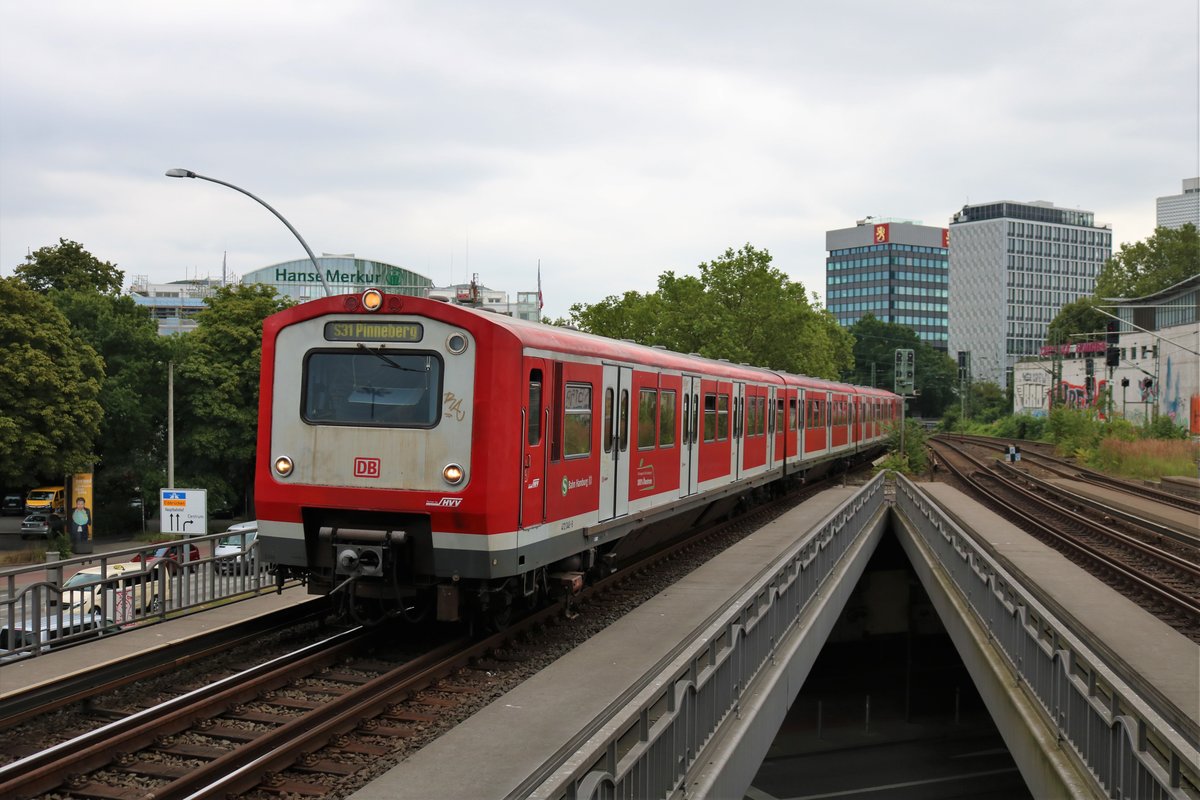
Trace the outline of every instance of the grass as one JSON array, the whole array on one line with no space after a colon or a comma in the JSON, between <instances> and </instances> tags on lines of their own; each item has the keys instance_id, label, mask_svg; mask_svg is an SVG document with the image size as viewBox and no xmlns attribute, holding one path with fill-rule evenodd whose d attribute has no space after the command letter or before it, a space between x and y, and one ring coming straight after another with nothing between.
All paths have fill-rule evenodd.
<instances>
[{"instance_id":1,"label":"grass","mask_svg":"<svg viewBox=\"0 0 1200 800\"><path fill-rule=\"evenodd\" d=\"M48 546L29 545L23 550L0 553L0 568L4 568L42 563Z\"/></svg>"},{"instance_id":2,"label":"grass","mask_svg":"<svg viewBox=\"0 0 1200 800\"><path fill-rule=\"evenodd\" d=\"M1197 463L1200 459L1200 445L1186 440L1143 439L1131 441L1125 441L1115 438L1105 438L1100 442L1095 455L1091 460L1091 465L1099 469L1127 477L1142 479L1156 479L1166 476L1197 476Z\"/></svg>"}]
</instances>

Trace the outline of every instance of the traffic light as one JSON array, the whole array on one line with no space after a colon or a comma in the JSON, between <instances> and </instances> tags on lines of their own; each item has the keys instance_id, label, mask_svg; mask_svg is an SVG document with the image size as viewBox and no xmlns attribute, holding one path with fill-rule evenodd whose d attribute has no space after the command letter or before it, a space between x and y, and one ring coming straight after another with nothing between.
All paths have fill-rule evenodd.
<instances>
[{"instance_id":1,"label":"traffic light","mask_svg":"<svg viewBox=\"0 0 1200 800\"><path fill-rule=\"evenodd\" d=\"M1109 319L1106 324L1106 344L1112 347L1119 344L1119 328L1120 324L1119 320Z\"/></svg>"},{"instance_id":2,"label":"traffic light","mask_svg":"<svg viewBox=\"0 0 1200 800\"><path fill-rule=\"evenodd\" d=\"M1107 367L1118 367L1120 363L1120 348L1110 345L1106 348L1106 354L1105 363Z\"/></svg>"},{"instance_id":3,"label":"traffic light","mask_svg":"<svg viewBox=\"0 0 1200 800\"><path fill-rule=\"evenodd\" d=\"M1085 359L1085 373L1088 378L1094 377L1094 359L1090 357Z\"/></svg>"}]
</instances>

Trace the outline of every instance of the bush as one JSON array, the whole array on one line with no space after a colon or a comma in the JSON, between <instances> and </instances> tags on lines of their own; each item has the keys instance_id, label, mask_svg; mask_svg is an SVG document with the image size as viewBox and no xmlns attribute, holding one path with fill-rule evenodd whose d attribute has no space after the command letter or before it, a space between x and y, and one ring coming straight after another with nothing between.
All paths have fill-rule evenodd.
<instances>
[{"instance_id":1,"label":"bush","mask_svg":"<svg viewBox=\"0 0 1200 800\"><path fill-rule=\"evenodd\" d=\"M1000 438L1038 440L1044 437L1048 420L1044 417L1034 417L1030 415L1024 414L1005 417L991 424L988 429L988 435Z\"/></svg>"},{"instance_id":2,"label":"bush","mask_svg":"<svg viewBox=\"0 0 1200 800\"><path fill-rule=\"evenodd\" d=\"M1184 428L1177 425L1171 418L1164 414L1158 414L1155 419L1144 426L1143 435L1147 438L1162 439L1167 440L1188 438L1188 431Z\"/></svg>"},{"instance_id":3,"label":"bush","mask_svg":"<svg viewBox=\"0 0 1200 800\"><path fill-rule=\"evenodd\" d=\"M926 433L922 425L910 419L905 423L904 452L900 451L900 427L898 423L889 425L887 430L889 452L880 469L892 470L906 474L917 474L925 472L927 468L927 458Z\"/></svg>"}]
</instances>

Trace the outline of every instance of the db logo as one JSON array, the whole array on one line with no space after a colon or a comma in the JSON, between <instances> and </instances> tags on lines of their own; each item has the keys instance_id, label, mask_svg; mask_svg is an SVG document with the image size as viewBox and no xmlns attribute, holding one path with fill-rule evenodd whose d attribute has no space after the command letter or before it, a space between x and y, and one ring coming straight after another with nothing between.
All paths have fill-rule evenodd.
<instances>
[{"instance_id":1,"label":"db logo","mask_svg":"<svg viewBox=\"0 0 1200 800\"><path fill-rule=\"evenodd\" d=\"M381 460L377 458L355 457L354 462L354 466L353 473L355 477L372 478L379 478L381 474Z\"/></svg>"}]
</instances>

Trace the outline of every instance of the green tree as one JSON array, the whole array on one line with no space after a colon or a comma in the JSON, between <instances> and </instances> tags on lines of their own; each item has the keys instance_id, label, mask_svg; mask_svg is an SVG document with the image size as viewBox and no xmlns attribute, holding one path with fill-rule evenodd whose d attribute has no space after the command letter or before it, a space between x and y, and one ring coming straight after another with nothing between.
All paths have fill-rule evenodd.
<instances>
[{"instance_id":1,"label":"green tree","mask_svg":"<svg viewBox=\"0 0 1200 800\"><path fill-rule=\"evenodd\" d=\"M103 413L98 400L105 365L94 349L74 334L67 320L49 299L31 290L21 279L0 277L0 482L16 485L61 478L68 473L86 469L94 460L94 446Z\"/></svg>"},{"instance_id":2,"label":"green tree","mask_svg":"<svg viewBox=\"0 0 1200 800\"><path fill-rule=\"evenodd\" d=\"M1144 241L1124 244L1103 266L1096 282L1096 295L1101 298L1128 298L1145 296L1164 289L1200 273L1200 237L1195 226L1189 223L1178 229L1159 227Z\"/></svg>"},{"instance_id":3,"label":"green tree","mask_svg":"<svg viewBox=\"0 0 1200 800\"><path fill-rule=\"evenodd\" d=\"M915 364L915 387L920 394L908 403L912 413L926 417L939 417L949 405L958 402L957 363L944 353L922 341L911 328L899 324L882 322L872 314L868 313L848 329L854 340L853 350L854 370L846 374L846 379L853 383L893 390L894 384L895 350L899 348L913 349Z\"/></svg>"},{"instance_id":4,"label":"green tree","mask_svg":"<svg viewBox=\"0 0 1200 800\"><path fill-rule=\"evenodd\" d=\"M198 327L178 343L176 377L176 416L177 484L182 478L209 490L209 506L251 504L257 428L262 325L264 318L292 304L277 296L273 287L259 284L222 288L207 301L208 307L197 316Z\"/></svg>"},{"instance_id":5,"label":"green tree","mask_svg":"<svg viewBox=\"0 0 1200 800\"><path fill-rule=\"evenodd\" d=\"M93 291L105 294L116 295L121 291L124 274L114 263L101 261L86 250L77 242L60 238L58 245L43 247L26 256L25 263L15 268L15 275L35 292L44 293L53 290Z\"/></svg>"},{"instance_id":6,"label":"green tree","mask_svg":"<svg viewBox=\"0 0 1200 800\"><path fill-rule=\"evenodd\" d=\"M1095 308L1101 303L1098 298L1089 296L1080 298L1063 306L1058 312L1047 328L1047 343L1053 345L1067 345L1080 341L1081 334L1099 334L1105 331L1108 318Z\"/></svg>"},{"instance_id":7,"label":"green tree","mask_svg":"<svg viewBox=\"0 0 1200 800\"><path fill-rule=\"evenodd\" d=\"M76 334L102 356L107 370L98 398L104 413L96 445L95 495L97 531L127 530L136 521L128 501L137 494L144 498L163 484L166 407L167 340L158 335L157 326L148 309L136 305L131 297L70 290L51 292L49 296L64 313Z\"/></svg>"},{"instance_id":8,"label":"green tree","mask_svg":"<svg viewBox=\"0 0 1200 800\"><path fill-rule=\"evenodd\" d=\"M570 310L571 322L582 330L614 338L627 338L648 345L661 345L675 351L725 359L795 373L834 378L851 364L852 340L829 314L809 300L802 285L772 266L770 253L747 244L737 251L729 249L718 259L699 265L700 276L678 276L670 270L660 275L656 292L644 294L632 291L608 297L596 304L574 304Z\"/></svg>"}]
</instances>

